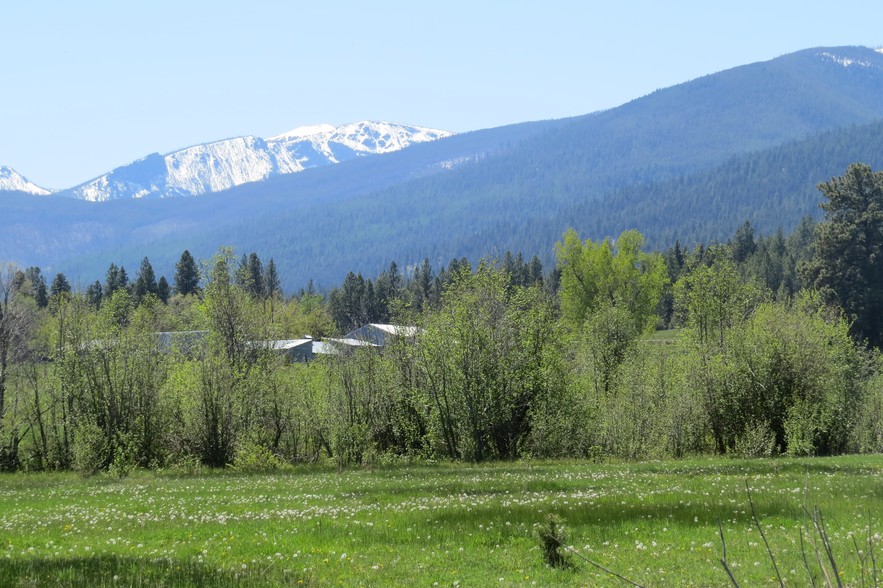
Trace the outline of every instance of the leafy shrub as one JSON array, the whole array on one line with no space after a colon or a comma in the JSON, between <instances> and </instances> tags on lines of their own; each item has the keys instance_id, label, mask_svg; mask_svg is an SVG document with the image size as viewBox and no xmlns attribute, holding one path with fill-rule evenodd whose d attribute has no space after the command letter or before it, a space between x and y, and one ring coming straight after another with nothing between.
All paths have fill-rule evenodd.
<instances>
[{"instance_id":1,"label":"leafy shrub","mask_svg":"<svg viewBox=\"0 0 883 588\"><path fill-rule=\"evenodd\" d=\"M79 424L74 433L73 452L73 469L86 477L94 475L106 467L110 452L110 448L104 433L95 423L87 422Z\"/></svg>"},{"instance_id":2,"label":"leafy shrub","mask_svg":"<svg viewBox=\"0 0 883 588\"><path fill-rule=\"evenodd\" d=\"M767 423L763 422L751 427L747 428L742 435L738 436L735 442L734 453L741 457L755 458L764 457L770 457L776 453L776 440L775 433L772 431Z\"/></svg>"},{"instance_id":3,"label":"leafy shrub","mask_svg":"<svg viewBox=\"0 0 883 588\"><path fill-rule=\"evenodd\" d=\"M131 435L119 433L116 437L113 449L113 460L109 467L109 472L114 476L120 478L124 478L128 476L135 467L137 462L136 450L134 440Z\"/></svg>"},{"instance_id":4,"label":"leafy shrub","mask_svg":"<svg viewBox=\"0 0 883 588\"><path fill-rule=\"evenodd\" d=\"M240 471L252 472L273 471L279 470L285 466L285 462L268 449L258 444L251 442L245 442L237 448L234 457L233 468Z\"/></svg>"}]
</instances>

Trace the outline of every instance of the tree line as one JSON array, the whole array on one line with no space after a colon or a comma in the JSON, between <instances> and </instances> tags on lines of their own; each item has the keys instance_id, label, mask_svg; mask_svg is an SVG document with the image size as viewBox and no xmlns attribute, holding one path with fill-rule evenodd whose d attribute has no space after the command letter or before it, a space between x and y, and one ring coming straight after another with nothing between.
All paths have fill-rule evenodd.
<instances>
[{"instance_id":1,"label":"tree line","mask_svg":"<svg viewBox=\"0 0 883 588\"><path fill-rule=\"evenodd\" d=\"M403 270L394 262L373 280L352 272L326 294L309 284L290 298L281 292L274 262L224 249L200 265L185 250L171 283L157 278L145 257L134 280L112 263L105 279L76 292L60 273L47 288L40 269L6 267L0 276L0 464L5 469L74 469L87 473L192 463L215 466L333 461L343 465L398 459L438 458L476 461L525 457L644 458L700 454L817 455L883 450L883 369L880 361L883 221L883 173L855 164L842 176L821 184L826 219L817 225L808 218L789 234L758 235L747 221L728 241L646 253L642 234L627 230L615 239L592 241L569 229L555 247L555 268L509 253L496 260L455 259L435 272L428 260ZM395 338L384 347L346 348L304 364L289 364L269 342L300 337L341 335L369 321L417 326L415 334ZM199 344L159 345L158 334L170 331L200 333Z\"/></svg>"}]
</instances>

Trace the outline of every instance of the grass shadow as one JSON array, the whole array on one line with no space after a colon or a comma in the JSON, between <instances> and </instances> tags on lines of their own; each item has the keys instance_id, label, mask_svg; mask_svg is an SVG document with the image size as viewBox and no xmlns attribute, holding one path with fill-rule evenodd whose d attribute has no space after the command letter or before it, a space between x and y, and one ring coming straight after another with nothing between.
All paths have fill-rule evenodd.
<instances>
[{"instance_id":1,"label":"grass shadow","mask_svg":"<svg viewBox=\"0 0 883 588\"><path fill-rule=\"evenodd\" d=\"M122 587L182 587L186 588L207 587L250 587L267 586L288 585L309 586L312 582L302 577L281 578L277 576L271 579L265 574L266 570L245 570L241 572L220 571L200 563L178 561L166 558L150 559L102 555L94 557L8 560L0 567L0 586L19 587L35 587L48 586L77 588L82 587Z\"/></svg>"}]
</instances>

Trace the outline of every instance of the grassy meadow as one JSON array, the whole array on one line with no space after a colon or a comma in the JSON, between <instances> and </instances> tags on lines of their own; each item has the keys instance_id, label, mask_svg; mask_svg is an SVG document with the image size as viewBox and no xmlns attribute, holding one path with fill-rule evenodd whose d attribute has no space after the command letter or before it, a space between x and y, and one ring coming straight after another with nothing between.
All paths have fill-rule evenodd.
<instances>
[{"instance_id":1,"label":"grassy meadow","mask_svg":"<svg viewBox=\"0 0 883 588\"><path fill-rule=\"evenodd\" d=\"M840 579L848 586L874 585L872 560L883 556L879 533L883 526L883 456L806 459L735 460L711 459L633 464L597 464L585 462L523 462L482 465L448 464L401 465L342 471L310 467L270 473L214 472L137 472L124 480L103 476L84 479L72 474L12 474L0 476L0 586L535 586L627 586L574 554L569 567L560 570L545 565L534 527L552 513L565 519L567 543L581 556L645 586L731 586L720 561L722 550L718 523L724 532L730 569L741 586L778 585L775 569L753 518L746 483L785 586L809 586L811 573L818 585L836 584L835 574L807 511L820 508Z\"/></svg>"}]
</instances>

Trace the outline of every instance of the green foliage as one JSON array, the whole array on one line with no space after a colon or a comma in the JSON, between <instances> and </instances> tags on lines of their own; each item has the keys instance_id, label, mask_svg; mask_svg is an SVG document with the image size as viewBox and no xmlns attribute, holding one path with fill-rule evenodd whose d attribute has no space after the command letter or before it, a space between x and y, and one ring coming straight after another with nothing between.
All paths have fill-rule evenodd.
<instances>
[{"instance_id":1,"label":"green foliage","mask_svg":"<svg viewBox=\"0 0 883 588\"><path fill-rule=\"evenodd\" d=\"M237 447L233 461L233 468L239 471L248 472L262 472L275 471L284 467L285 462L281 460L271 451L267 448L252 442L243 442Z\"/></svg>"},{"instance_id":2,"label":"green foliage","mask_svg":"<svg viewBox=\"0 0 883 588\"><path fill-rule=\"evenodd\" d=\"M690 327L690 333L700 345L725 349L731 329L745 319L757 303L761 300L763 293L754 284L743 282L734 264L725 258L719 257L709 265L701 264L675 284L675 300L678 311L683 317L682 321Z\"/></svg>"},{"instance_id":3,"label":"green foliage","mask_svg":"<svg viewBox=\"0 0 883 588\"><path fill-rule=\"evenodd\" d=\"M84 422L76 427L74 432L73 455L72 468L84 476L91 476L106 468L111 458L110 448L104 431L99 428L97 424L90 422Z\"/></svg>"},{"instance_id":4,"label":"green foliage","mask_svg":"<svg viewBox=\"0 0 883 588\"><path fill-rule=\"evenodd\" d=\"M865 392L861 406L857 407L859 421L853 432L851 445L857 452L874 454L883 453L883 370L881 370L879 354L873 357L872 375L868 380L865 386Z\"/></svg>"},{"instance_id":5,"label":"green foliage","mask_svg":"<svg viewBox=\"0 0 883 588\"><path fill-rule=\"evenodd\" d=\"M555 361L550 352L559 334L552 319L553 308L545 294L536 287L510 292L506 274L483 263L474 274L464 271L454 277L449 289L443 294L441 310L428 312L424 318L426 331L421 338L418 359L429 404L432 408L431 434L438 444L436 450L445 456L480 461L491 458L513 458L519 455L530 431L530 414L540 399L555 395L560 379L555 378Z\"/></svg>"},{"instance_id":6,"label":"green foliage","mask_svg":"<svg viewBox=\"0 0 883 588\"><path fill-rule=\"evenodd\" d=\"M776 435L767 422L761 422L753 425L749 425L735 441L733 449L733 453L741 457L758 458L768 458L778 454L778 449ZM800 454L795 450L796 440L789 435L790 444L789 449L792 454Z\"/></svg>"},{"instance_id":7,"label":"green foliage","mask_svg":"<svg viewBox=\"0 0 883 588\"><path fill-rule=\"evenodd\" d=\"M118 433L113 444L113 460L108 469L109 473L113 476L119 478L127 478L137 465L138 454L137 439L133 433Z\"/></svg>"},{"instance_id":8,"label":"green foliage","mask_svg":"<svg viewBox=\"0 0 883 588\"><path fill-rule=\"evenodd\" d=\"M826 220L818 225L814 256L803 270L807 280L829 304L835 304L842 308L853 324L853 331L859 337L867 340L870 345L877 346L883 341L883 172L874 172L869 165L851 164L844 175L820 184L819 188L827 199L820 207L825 211Z\"/></svg>"},{"instance_id":9,"label":"green foliage","mask_svg":"<svg viewBox=\"0 0 883 588\"><path fill-rule=\"evenodd\" d=\"M586 318L581 335L578 341L587 364L586 367L592 376L593 389L596 395L607 394L615 387L618 369L633 352L640 332L636 330L635 321L625 308L617 306L604 306L594 311Z\"/></svg>"},{"instance_id":10,"label":"green foliage","mask_svg":"<svg viewBox=\"0 0 883 588\"><path fill-rule=\"evenodd\" d=\"M581 242L576 232L571 228L565 234L562 242L556 244L556 253L561 274L559 292L563 320L574 329L578 329L591 314L603 308L612 307L620 308L626 311L634 324L633 329L640 334L655 324L655 311L667 279L663 258L657 254L642 253L643 237L636 231L625 231L613 244L609 239L597 244L591 241Z\"/></svg>"},{"instance_id":11,"label":"green foliage","mask_svg":"<svg viewBox=\"0 0 883 588\"><path fill-rule=\"evenodd\" d=\"M686 332L688 385L702 401L717 451L757 455L771 451L798 454L833 454L848 451L852 432L859 422L859 408L862 402L864 376L862 355L850 337L847 323L821 305L816 297L808 293L793 304L779 302L759 304L749 315L743 310L732 315L716 314L717 320L694 323L694 327ZM701 324L719 325L710 330L714 336L702 335Z\"/></svg>"},{"instance_id":12,"label":"green foliage","mask_svg":"<svg viewBox=\"0 0 883 588\"><path fill-rule=\"evenodd\" d=\"M103 290L104 296L111 297L116 291L128 288L128 278L127 273L124 267L118 267L113 263L111 263L107 271L105 284Z\"/></svg>"},{"instance_id":13,"label":"green foliage","mask_svg":"<svg viewBox=\"0 0 883 588\"><path fill-rule=\"evenodd\" d=\"M285 463L335 462L340 467L437 458L477 461L546 457L646 459L712 453L758 456L836 454L851 451L877 451L883 444L883 411L878 358L854 346L845 316L812 291L801 292L793 269L811 242L812 222L804 222L794 234L759 235L746 222L729 245L674 247L665 256L641 252L641 234L627 230L617 241L583 242L570 230L558 246L559 269L543 278L541 262L507 253L501 262L482 261L474 271L467 259L455 259L436 273L428 260L403 275L393 263L373 281L352 273L326 302L311 284L292 300L256 293L250 284L268 276L256 254L243 256L239 276L232 270L239 257L223 248L206 266L202 297L176 295L165 305L149 292L138 303L127 287L97 298L77 292L51 298L47 310L40 310L27 273L12 271L0 322L22 319L17 331L0 331L2 457L8 468L84 468L83 460L124 477L136 467L151 468L196 460L205 466L259 469ZM274 352L273 340L334 333L332 315L351 306L341 315L348 321L378 317L415 328L405 337L390 337L385 348L341 346L336 354L293 366ZM170 349L161 331L191 330L194 344ZM662 336L647 335L654 322L682 325ZM104 439L76 447L79 427Z\"/></svg>"}]
</instances>

